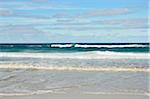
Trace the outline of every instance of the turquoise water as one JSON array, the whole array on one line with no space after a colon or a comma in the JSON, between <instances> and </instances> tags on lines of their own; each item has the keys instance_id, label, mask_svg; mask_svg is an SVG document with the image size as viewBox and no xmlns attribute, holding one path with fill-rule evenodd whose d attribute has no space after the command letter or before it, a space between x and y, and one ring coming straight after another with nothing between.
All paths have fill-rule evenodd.
<instances>
[{"instance_id":1,"label":"turquoise water","mask_svg":"<svg viewBox=\"0 0 150 99\"><path fill-rule=\"evenodd\" d=\"M0 52L79 52L83 51L81 52L88 51L105 51L122 52L131 52L135 53L142 52L140 53L144 52L143 53L145 52L149 52L149 44L147 43L79 43L75 44L69 43L60 43L56 44L0 44Z\"/></svg>"}]
</instances>

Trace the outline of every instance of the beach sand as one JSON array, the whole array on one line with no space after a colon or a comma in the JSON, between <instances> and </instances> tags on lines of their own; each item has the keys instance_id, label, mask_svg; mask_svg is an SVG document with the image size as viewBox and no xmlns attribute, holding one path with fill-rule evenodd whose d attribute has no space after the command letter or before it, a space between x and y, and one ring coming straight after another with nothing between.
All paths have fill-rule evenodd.
<instances>
[{"instance_id":1,"label":"beach sand","mask_svg":"<svg viewBox=\"0 0 150 99\"><path fill-rule=\"evenodd\" d=\"M104 93L98 94L93 94L81 93L80 90L79 90L75 88L76 89L72 89L65 93L50 93L40 94L28 95L12 96L0 96L0 99L149 99L149 96L147 95L143 95L127 94L114 94L116 93L112 94L114 93L110 94L102 94Z\"/></svg>"},{"instance_id":2,"label":"beach sand","mask_svg":"<svg viewBox=\"0 0 150 99\"><path fill-rule=\"evenodd\" d=\"M23 96L1 96L0 99L149 99L149 98L148 96L138 95L120 95L122 94L118 95L120 94L114 95L103 95L105 94L101 95L94 95L80 94L74 94L76 93L68 94L53 94L55 93L51 94L50 93L48 94L33 95Z\"/></svg>"},{"instance_id":3,"label":"beach sand","mask_svg":"<svg viewBox=\"0 0 150 99\"><path fill-rule=\"evenodd\" d=\"M57 87L60 84L64 84L62 88L61 87L55 88L51 90L47 90L50 92L42 92L32 93L29 95L12 95L7 93L6 95L2 94L0 94L0 99L149 99L150 94L147 90L147 82L139 82L142 81L147 81L147 78L148 74L146 73L134 73L110 72L111 73L105 72L79 72L59 71L31 70L27 70L16 75L19 77L20 84L24 84L20 86L27 86L29 85L30 87L28 89L32 90L32 88L36 88L36 90L37 90L45 87L40 87L45 85L51 87L52 87L58 83ZM31 86L30 85L33 81L37 81L40 79L48 79L48 81L56 81L53 83L40 83L40 85L35 83ZM29 82L25 84L22 82L24 79L31 82ZM137 91L141 89L141 88L145 89L144 90L143 92ZM76 82L81 81L83 81L82 82L74 84L75 80ZM76 85L74 86L70 86L69 88L69 84ZM132 87L137 90L130 90ZM12 87L14 88L18 87L19 85L15 86L17 87ZM22 87L21 91L24 88L24 87ZM126 89L128 91L123 91ZM88 86L87 82L88 83L90 84ZM46 77L50 77L49 79ZM114 79L116 80L112 80L112 78ZM15 84L17 83L13 83L11 84ZM96 85L92 85L95 84L96 82ZM52 75L56 74L55 75L55 76ZM16 79L14 78L16 82ZM118 90L121 89L121 91ZM18 71L20 70L15 70ZM30 79L28 78L31 77Z\"/></svg>"}]
</instances>

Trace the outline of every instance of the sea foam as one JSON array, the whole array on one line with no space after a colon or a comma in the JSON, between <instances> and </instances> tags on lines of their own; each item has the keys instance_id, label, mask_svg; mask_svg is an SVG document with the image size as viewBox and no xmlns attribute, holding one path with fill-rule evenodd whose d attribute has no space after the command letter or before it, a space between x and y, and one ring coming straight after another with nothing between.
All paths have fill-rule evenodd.
<instances>
[{"instance_id":1,"label":"sea foam","mask_svg":"<svg viewBox=\"0 0 150 99\"><path fill-rule=\"evenodd\" d=\"M91 71L92 73L92 71L96 72L94 71L101 72L150 72L150 69L148 68L130 68L114 67L91 67L93 66L89 67L74 67L60 66L62 67L54 66L44 66L46 67L42 66L38 66L28 65L29 66L25 65L21 65L21 64L19 65L15 64L11 65L13 64L9 64L7 65L0 65L0 68L9 69L30 69L45 70L51 70L66 71Z\"/></svg>"},{"instance_id":2,"label":"sea foam","mask_svg":"<svg viewBox=\"0 0 150 99\"><path fill-rule=\"evenodd\" d=\"M123 52L125 53L121 52L122 53L118 52L102 51L93 51L89 52L84 52L68 53L36 53L20 52L0 52L0 57L10 57L25 58L48 58L61 59L65 58L76 59L150 59L149 55L150 55L149 53L127 53Z\"/></svg>"}]
</instances>

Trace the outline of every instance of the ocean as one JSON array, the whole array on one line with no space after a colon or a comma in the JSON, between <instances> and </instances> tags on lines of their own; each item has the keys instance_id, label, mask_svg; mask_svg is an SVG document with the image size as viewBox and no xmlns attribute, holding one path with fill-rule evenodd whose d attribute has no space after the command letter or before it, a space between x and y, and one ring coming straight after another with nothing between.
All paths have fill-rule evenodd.
<instances>
[{"instance_id":1,"label":"ocean","mask_svg":"<svg viewBox=\"0 0 150 99\"><path fill-rule=\"evenodd\" d=\"M81 93L86 94L123 94L146 95L150 95L149 82L149 71L150 73L149 64L149 43L44 43L38 44L0 44L0 95L26 95L48 93L65 93L74 88L80 90Z\"/></svg>"}]
</instances>

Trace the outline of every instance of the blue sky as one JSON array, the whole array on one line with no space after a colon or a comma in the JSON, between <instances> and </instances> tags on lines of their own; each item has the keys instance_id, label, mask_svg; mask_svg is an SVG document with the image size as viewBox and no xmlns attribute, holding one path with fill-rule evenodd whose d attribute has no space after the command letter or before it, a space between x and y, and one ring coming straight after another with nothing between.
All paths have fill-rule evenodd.
<instances>
[{"instance_id":1,"label":"blue sky","mask_svg":"<svg viewBox=\"0 0 150 99\"><path fill-rule=\"evenodd\" d=\"M101 43L124 42L148 42L148 6L149 0L0 0L0 43L49 43L80 42Z\"/></svg>"}]
</instances>

